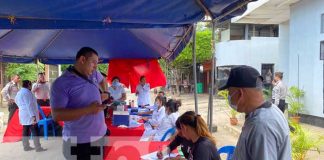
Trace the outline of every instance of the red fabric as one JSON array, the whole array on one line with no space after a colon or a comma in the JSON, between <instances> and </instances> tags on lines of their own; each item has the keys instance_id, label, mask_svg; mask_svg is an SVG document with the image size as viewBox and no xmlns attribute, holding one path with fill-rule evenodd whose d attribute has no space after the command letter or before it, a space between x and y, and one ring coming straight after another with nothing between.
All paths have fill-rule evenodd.
<instances>
[{"instance_id":1,"label":"red fabric","mask_svg":"<svg viewBox=\"0 0 324 160\"><path fill-rule=\"evenodd\" d=\"M109 141L108 146L105 150L105 158L103 158L107 160L114 159L118 159L124 157L124 159L131 160L139 160L141 156L145 155L152 152L160 150L166 147L170 143L168 142L149 142L131 141L127 141L123 140L125 141ZM173 153L177 153L176 149Z\"/></svg>"},{"instance_id":2,"label":"red fabric","mask_svg":"<svg viewBox=\"0 0 324 160\"><path fill-rule=\"evenodd\" d=\"M17 109L9 123L3 137L3 143L8 142L16 142L21 140L22 138L22 132L23 128L21 124L20 126L19 119L19 114L18 116L19 110Z\"/></svg>"},{"instance_id":3,"label":"red fabric","mask_svg":"<svg viewBox=\"0 0 324 160\"><path fill-rule=\"evenodd\" d=\"M110 136L119 136L121 137L126 136L130 136L134 138L135 140L139 140L140 138L143 134L145 129L144 130L144 125L139 126L141 127L131 128L120 128L116 126L113 126L110 120L106 120L106 124L111 133Z\"/></svg>"},{"instance_id":4,"label":"red fabric","mask_svg":"<svg viewBox=\"0 0 324 160\"><path fill-rule=\"evenodd\" d=\"M17 109L9 123L6 129L5 133L3 137L3 143L8 142L16 142L21 140L22 138L22 132L23 128L19 121L19 110ZM47 106L41 106L41 108L46 116L48 116L50 113L51 115L51 108ZM64 125L64 122L62 121L58 121L59 125L62 126Z\"/></svg>"},{"instance_id":5,"label":"red fabric","mask_svg":"<svg viewBox=\"0 0 324 160\"><path fill-rule=\"evenodd\" d=\"M46 116L49 116L51 113L51 108L48 106L41 106L41 108Z\"/></svg>"},{"instance_id":6,"label":"red fabric","mask_svg":"<svg viewBox=\"0 0 324 160\"><path fill-rule=\"evenodd\" d=\"M131 87L131 92L135 94L136 88L138 84L141 76L145 76L146 78L147 83L150 83L150 87L153 88L160 86L165 86L166 84L166 78L157 60L158 59L114 59L109 62L109 67L107 75L107 80L111 85L111 81L113 77L118 76L123 84L127 87Z\"/></svg>"}]
</instances>

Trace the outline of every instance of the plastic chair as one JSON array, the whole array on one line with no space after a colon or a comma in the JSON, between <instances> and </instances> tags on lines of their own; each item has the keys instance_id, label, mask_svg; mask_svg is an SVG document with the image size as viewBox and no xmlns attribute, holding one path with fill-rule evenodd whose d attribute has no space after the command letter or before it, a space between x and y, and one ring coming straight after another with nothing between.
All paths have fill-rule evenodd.
<instances>
[{"instance_id":1,"label":"plastic chair","mask_svg":"<svg viewBox=\"0 0 324 160\"><path fill-rule=\"evenodd\" d=\"M175 127L168 129L162 137L160 141L165 141L167 137L169 134L172 135L175 133L176 129L174 128Z\"/></svg>"},{"instance_id":2,"label":"plastic chair","mask_svg":"<svg viewBox=\"0 0 324 160\"><path fill-rule=\"evenodd\" d=\"M227 159L225 160L232 160L235 148L235 146L224 146L222 147L218 150L219 155L220 154L223 153L227 154Z\"/></svg>"},{"instance_id":3,"label":"plastic chair","mask_svg":"<svg viewBox=\"0 0 324 160\"><path fill-rule=\"evenodd\" d=\"M38 109L41 115L42 119L41 118L38 122L38 126L39 128L42 124L43 126L44 133L44 137L47 141L48 137L48 125L51 124L52 128L53 136L55 136L54 120L51 118L46 118L46 117L43 111L39 105L38 104Z\"/></svg>"}]
</instances>

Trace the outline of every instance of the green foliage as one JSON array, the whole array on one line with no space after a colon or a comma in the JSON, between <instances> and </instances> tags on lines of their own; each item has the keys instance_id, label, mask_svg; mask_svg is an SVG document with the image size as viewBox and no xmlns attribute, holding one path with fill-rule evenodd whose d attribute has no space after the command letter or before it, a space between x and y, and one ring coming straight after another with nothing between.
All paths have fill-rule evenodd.
<instances>
[{"instance_id":1,"label":"green foliage","mask_svg":"<svg viewBox=\"0 0 324 160\"><path fill-rule=\"evenodd\" d=\"M37 67L37 64L24 64L12 63L8 63L5 68L5 76L10 77L15 74L21 75L20 76L22 81L23 80L28 80L33 81L37 80L37 76L38 72L44 72L45 65L40 63L39 63Z\"/></svg>"},{"instance_id":2,"label":"green foliage","mask_svg":"<svg viewBox=\"0 0 324 160\"><path fill-rule=\"evenodd\" d=\"M303 110L304 106L300 99L303 97L304 97L305 92L297 87L295 86L293 86L289 88L289 93L287 98L289 106L289 108L288 112L294 116L298 116L299 113Z\"/></svg>"},{"instance_id":3,"label":"green foliage","mask_svg":"<svg viewBox=\"0 0 324 160\"><path fill-rule=\"evenodd\" d=\"M300 125L295 123L291 123L291 124L295 129L295 131L291 132L290 136L291 140L292 152L292 156L293 160L304 160L307 153L310 149L314 149L318 151L319 154L320 152L320 148L319 150L320 145L324 142L324 138L323 136L315 137L315 135L310 132L306 130Z\"/></svg>"},{"instance_id":4,"label":"green foliage","mask_svg":"<svg viewBox=\"0 0 324 160\"><path fill-rule=\"evenodd\" d=\"M108 69L109 65L107 64L99 64L98 66L98 70L103 73L107 74L108 73Z\"/></svg>"},{"instance_id":5,"label":"green foliage","mask_svg":"<svg viewBox=\"0 0 324 160\"><path fill-rule=\"evenodd\" d=\"M229 103L228 96L229 92L227 90L223 90L218 92L218 96L220 96L224 98L226 103L227 104L225 105L231 109L230 113L232 118L235 118L238 113L237 111L231 108Z\"/></svg>"},{"instance_id":6,"label":"green foliage","mask_svg":"<svg viewBox=\"0 0 324 160\"><path fill-rule=\"evenodd\" d=\"M104 73L107 74L108 68L108 64L98 64L98 69L99 71ZM61 65L61 70L62 72L66 70L71 64L65 64Z\"/></svg>"},{"instance_id":7,"label":"green foliage","mask_svg":"<svg viewBox=\"0 0 324 160\"><path fill-rule=\"evenodd\" d=\"M263 96L265 100L269 100L271 97L271 93L270 89L263 89Z\"/></svg>"},{"instance_id":8,"label":"green foliage","mask_svg":"<svg viewBox=\"0 0 324 160\"><path fill-rule=\"evenodd\" d=\"M206 61L211 59L212 58L211 43L212 36L212 32L210 29L206 29L206 30L197 31L196 34L196 55L197 63L203 63ZM192 42L190 42L179 55L172 63L173 66L177 68L180 68L186 66L191 66L192 64Z\"/></svg>"},{"instance_id":9,"label":"green foliage","mask_svg":"<svg viewBox=\"0 0 324 160\"><path fill-rule=\"evenodd\" d=\"M66 70L70 65L71 64L62 64L61 66L61 70L62 72Z\"/></svg>"}]
</instances>

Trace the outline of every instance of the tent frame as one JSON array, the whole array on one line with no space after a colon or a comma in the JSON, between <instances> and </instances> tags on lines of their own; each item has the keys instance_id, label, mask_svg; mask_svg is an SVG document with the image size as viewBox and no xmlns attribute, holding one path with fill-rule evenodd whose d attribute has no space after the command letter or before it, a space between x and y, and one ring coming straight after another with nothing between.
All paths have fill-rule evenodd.
<instances>
[{"instance_id":1,"label":"tent frame","mask_svg":"<svg viewBox=\"0 0 324 160\"><path fill-rule=\"evenodd\" d=\"M213 128L213 100L214 92L215 86L214 88L215 78L215 68L216 60L215 55L216 57L215 50L215 27L219 22L221 19L241 8L251 2L254 0L247 0L241 3L232 9L226 12L220 16L214 18L212 12L200 1L202 0L197 0L197 2L201 8L205 11L206 14L212 18L212 20L208 21L206 21L212 23L212 56L212 66L211 81L209 89L209 100L208 105L207 122L209 129L210 132L214 131ZM196 84L197 85L196 64L196 53L195 48L196 50L195 44L196 46L196 40L195 36L196 32L196 27L194 27L193 36L193 45L192 49L193 61L193 68L194 82L194 86L195 92L194 90L195 110L196 114L198 114L197 89L197 90ZM215 131L217 131L217 127L215 124ZM217 94L217 89L216 92Z\"/></svg>"}]
</instances>

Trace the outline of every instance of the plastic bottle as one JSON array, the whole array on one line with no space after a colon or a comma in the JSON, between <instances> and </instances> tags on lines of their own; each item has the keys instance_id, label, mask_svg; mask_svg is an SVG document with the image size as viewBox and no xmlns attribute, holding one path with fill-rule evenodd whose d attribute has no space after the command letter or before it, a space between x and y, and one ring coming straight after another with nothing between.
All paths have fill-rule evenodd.
<instances>
[{"instance_id":1,"label":"plastic bottle","mask_svg":"<svg viewBox=\"0 0 324 160\"><path fill-rule=\"evenodd\" d=\"M131 107L134 107L134 100L132 100L131 103Z\"/></svg>"}]
</instances>

